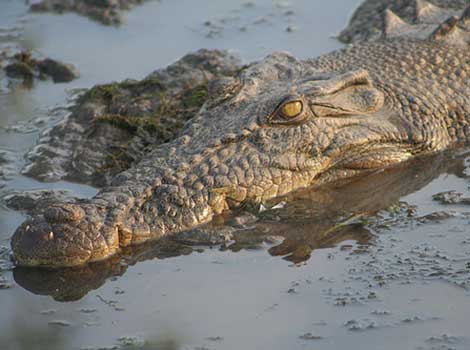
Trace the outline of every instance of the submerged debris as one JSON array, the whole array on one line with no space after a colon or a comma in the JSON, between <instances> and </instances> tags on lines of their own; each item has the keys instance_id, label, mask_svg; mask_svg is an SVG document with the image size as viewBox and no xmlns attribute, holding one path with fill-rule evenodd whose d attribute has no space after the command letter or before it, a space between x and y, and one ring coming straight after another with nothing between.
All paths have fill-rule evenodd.
<instances>
[{"instance_id":1,"label":"submerged debris","mask_svg":"<svg viewBox=\"0 0 470 350\"><path fill-rule=\"evenodd\" d=\"M69 82L79 77L78 71L73 65L49 58L38 59L34 57L31 51L23 51L7 58L7 63L3 68L8 78L21 79L26 86L32 84L34 79L44 79L51 78L56 83L60 83Z\"/></svg>"},{"instance_id":2,"label":"submerged debris","mask_svg":"<svg viewBox=\"0 0 470 350\"><path fill-rule=\"evenodd\" d=\"M119 302L116 300L106 299L100 295L99 294L95 296L102 302L108 306L112 308L117 311L121 311L121 308L117 306Z\"/></svg>"},{"instance_id":3,"label":"submerged debris","mask_svg":"<svg viewBox=\"0 0 470 350\"><path fill-rule=\"evenodd\" d=\"M426 342L432 344L436 344L453 345L458 344L462 342L462 337L445 334L444 334L440 336L433 336L426 339Z\"/></svg>"},{"instance_id":4,"label":"submerged debris","mask_svg":"<svg viewBox=\"0 0 470 350\"><path fill-rule=\"evenodd\" d=\"M4 246L0 246L0 278L3 271L9 271L13 268L13 264L10 258L10 254L11 252L9 248Z\"/></svg>"},{"instance_id":5,"label":"submerged debris","mask_svg":"<svg viewBox=\"0 0 470 350\"><path fill-rule=\"evenodd\" d=\"M4 277L0 276L0 290L3 289L8 289L12 287L12 284L7 281Z\"/></svg>"},{"instance_id":6,"label":"submerged debris","mask_svg":"<svg viewBox=\"0 0 470 350\"><path fill-rule=\"evenodd\" d=\"M373 319L370 319L367 318L363 319L355 319L349 320L344 323L344 326L348 328L348 330L353 331L363 331L368 330L375 329L379 327L383 327L386 325L381 324L377 321Z\"/></svg>"},{"instance_id":7,"label":"submerged debris","mask_svg":"<svg viewBox=\"0 0 470 350\"><path fill-rule=\"evenodd\" d=\"M52 320L48 322L49 325L56 326L65 327L69 327L73 324L71 322L64 320Z\"/></svg>"},{"instance_id":8,"label":"submerged debris","mask_svg":"<svg viewBox=\"0 0 470 350\"><path fill-rule=\"evenodd\" d=\"M0 185L2 180L7 180L11 178L17 171L15 164L15 158L16 158L12 152L5 150L0 150Z\"/></svg>"},{"instance_id":9,"label":"submerged debris","mask_svg":"<svg viewBox=\"0 0 470 350\"><path fill-rule=\"evenodd\" d=\"M433 199L441 203L442 204L459 204L470 205L470 198L468 197L464 197L463 193L460 193L456 191L448 191L444 192L441 192L433 195Z\"/></svg>"},{"instance_id":10,"label":"submerged debris","mask_svg":"<svg viewBox=\"0 0 470 350\"><path fill-rule=\"evenodd\" d=\"M378 316L388 316L392 314L392 312L387 310L383 310L377 309L379 310L374 310L370 313L373 315Z\"/></svg>"},{"instance_id":11,"label":"submerged debris","mask_svg":"<svg viewBox=\"0 0 470 350\"><path fill-rule=\"evenodd\" d=\"M37 62L37 68L42 75L50 76L55 83L68 82L78 78L79 74L75 66L52 59L46 58Z\"/></svg>"},{"instance_id":12,"label":"submerged debris","mask_svg":"<svg viewBox=\"0 0 470 350\"><path fill-rule=\"evenodd\" d=\"M54 314L59 310L55 309L47 309L40 311L40 314L43 315L50 315Z\"/></svg>"},{"instance_id":13,"label":"submerged debris","mask_svg":"<svg viewBox=\"0 0 470 350\"><path fill-rule=\"evenodd\" d=\"M34 12L52 12L56 13L73 12L83 15L107 25L117 25L123 23L123 16L122 12L132 9L135 6L144 2L146 0L42 0L39 2L35 2L30 6L30 10Z\"/></svg>"},{"instance_id":14,"label":"submerged debris","mask_svg":"<svg viewBox=\"0 0 470 350\"><path fill-rule=\"evenodd\" d=\"M81 308L80 307L79 312L87 314L96 312L98 310L95 308Z\"/></svg>"},{"instance_id":15,"label":"submerged debris","mask_svg":"<svg viewBox=\"0 0 470 350\"><path fill-rule=\"evenodd\" d=\"M318 335L315 335L309 332L304 334L300 336L299 335L299 339L306 340L318 340L323 339L323 337Z\"/></svg>"},{"instance_id":16,"label":"submerged debris","mask_svg":"<svg viewBox=\"0 0 470 350\"><path fill-rule=\"evenodd\" d=\"M136 336L123 336L117 339L120 345L128 347L134 347L143 346L145 343L146 342L142 339Z\"/></svg>"},{"instance_id":17,"label":"submerged debris","mask_svg":"<svg viewBox=\"0 0 470 350\"><path fill-rule=\"evenodd\" d=\"M213 336L205 338L210 341L217 342L223 341L224 338L220 336Z\"/></svg>"},{"instance_id":18,"label":"submerged debris","mask_svg":"<svg viewBox=\"0 0 470 350\"><path fill-rule=\"evenodd\" d=\"M247 32L251 32L258 27L265 26L272 26L281 22L283 30L289 33L297 30L297 26L294 25L295 21L294 12L291 8L293 4L289 2L273 2L268 13L261 14L257 5L253 2L241 3L240 7L232 10L228 13L218 17L205 20L202 23L202 29L199 29L206 38L219 38L230 32L238 31L243 33Z\"/></svg>"},{"instance_id":19,"label":"submerged debris","mask_svg":"<svg viewBox=\"0 0 470 350\"><path fill-rule=\"evenodd\" d=\"M437 211L439 212L434 212L417 218L417 221L421 223L432 222L433 222L437 223L448 219L453 218L459 215L457 212L453 211Z\"/></svg>"}]
</instances>

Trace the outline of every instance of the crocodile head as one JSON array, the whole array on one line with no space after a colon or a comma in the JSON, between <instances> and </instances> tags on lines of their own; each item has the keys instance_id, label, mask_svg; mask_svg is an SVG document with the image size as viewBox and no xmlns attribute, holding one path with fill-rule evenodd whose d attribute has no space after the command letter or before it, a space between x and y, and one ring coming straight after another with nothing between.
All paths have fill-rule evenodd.
<instances>
[{"instance_id":1,"label":"crocodile head","mask_svg":"<svg viewBox=\"0 0 470 350\"><path fill-rule=\"evenodd\" d=\"M354 175L408 159L412 150L410 130L383 88L377 85L365 69L356 69L322 73L309 61L300 61L287 54L278 53L246 68L235 78L224 78L210 83L208 100L197 115L189 122L178 138L153 150L138 164L117 176L111 186L104 189L92 199L72 204L58 204L44 210L44 214L26 221L16 232L12 240L13 252L19 264L33 266L70 266L103 259L118 252L121 247L142 242L191 228L211 220L213 216L251 201L258 202L288 193L300 188Z\"/></svg>"}]
</instances>

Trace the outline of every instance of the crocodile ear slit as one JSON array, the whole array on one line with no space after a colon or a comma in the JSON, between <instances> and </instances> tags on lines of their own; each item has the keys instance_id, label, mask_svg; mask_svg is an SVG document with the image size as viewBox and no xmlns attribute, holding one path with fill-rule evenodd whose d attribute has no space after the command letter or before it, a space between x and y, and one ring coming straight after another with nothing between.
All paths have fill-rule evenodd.
<instances>
[{"instance_id":1,"label":"crocodile ear slit","mask_svg":"<svg viewBox=\"0 0 470 350\"><path fill-rule=\"evenodd\" d=\"M308 94L317 96L326 95L332 94L352 86L358 85L365 86L372 86L373 82L369 75L368 71L364 69L354 69L344 73L333 76L327 80L321 81L312 81L313 86L309 87L306 83L305 89Z\"/></svg>"},{"instance_id":2,"label":"crocodile ear slit","mask_svg":"<svg viewBox=\"0 0 470 350\"><path fill-rule=\"evenodd\" d=\"M341 117L355 115L370 115L380 110L384 104L384 97L383 93L371 86L363 85L357 85L330 95L324 96L314 97L310 103L310 107L316 117Z\"/></svg>"}]
</instances>

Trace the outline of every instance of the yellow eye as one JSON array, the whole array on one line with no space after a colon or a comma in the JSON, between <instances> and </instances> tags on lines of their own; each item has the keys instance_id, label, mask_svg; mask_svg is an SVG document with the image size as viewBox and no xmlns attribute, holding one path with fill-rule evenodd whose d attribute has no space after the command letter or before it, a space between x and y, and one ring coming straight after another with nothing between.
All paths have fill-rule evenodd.
<instances>
[{"instance_id":1,"label":"yellow eye","mask_svg":"<svg viewBox=\"0 0 470 350\"><path fill-rule=\"evenodd\" d=\"M294 118L301 114L303 109L303 105L301 101L291 101L293 102L288 102L283 105L281 109L281 112L284 117L289 118Z\"/></svg>"}]
</instances>

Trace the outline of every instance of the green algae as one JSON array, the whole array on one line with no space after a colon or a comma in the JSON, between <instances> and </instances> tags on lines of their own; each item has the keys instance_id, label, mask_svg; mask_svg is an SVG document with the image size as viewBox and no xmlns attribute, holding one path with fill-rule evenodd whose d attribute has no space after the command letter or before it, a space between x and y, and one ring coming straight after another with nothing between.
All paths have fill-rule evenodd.
<instances>
[{"instance_id":1,"label":"green algae","mask_svg":"<svg viewBox=\"0 0 470 350\"><path fill-rule=\"evenodd\" d=\"M120 95L122 90L119 86L119 83L113 83L105 84L101 85L97 85L91 88L81 96L78 98L77 105L81 105L88 102L94 101L98 101L106 103L112 102L116 97Z\"/></svg>"},{"instance_id":2,"label":"green algae","mask_svg":"<svg viewBox=\"0 0 470 350\"><path fill-rule=\"evenodd\" d=\"M114 82L106 84L97 85L91 88L80 97L79 97L77 105L81 105L87 102L100 102L108 104L118 102L119 98L129 95L142 98L145 97L149 98L155 96L155 94L166 89L157 78L150 78L139 81L129 80L121 82Z\"/></svg>"},{"instance_id":3,"label":"green algae","mask_svg":"<svg viewBox=\"0 0 470 350\"><path fill-rule=\"evenodd\" d=\"M167 142L172 139L176 132L181 129L186 122L194 116L208 98L208 92L207 83L202 84L185 90L181 93L175 96L169 96L163 91L158 91L150 97L148 90L154 90L155 85L160 86L157 82L144 81L139 83L129 83L101 85L93 88L82 96L82 102L97 99L110 103L123 95L122 90L129 87L146 90L148 94L138 96L139 100L146 100L150 101L151 97L159 99L159 108L151 114L141 116L137 115L116 114L110 113L96 117L94 121L98 123L106 123L128 132L133 135L138 133L140 129L144 130L156 136L161 143Z\"/></svg>"},{"instance_id":4,"label":"green algae","mask_svg":"<svg viewBox=\"0 0 470 350\"><path fill-rule=\"evenodd\" d=\"M128 132L132 133L136 132L139 125L142 119L142 118L138 117L106 114L95 118L96 122L109 124L123 130L130 131Z\"/></svg>"},{"instance_id":5,"label":"green algae","mask_svg":"<svg viewBox=\"0 0 470 350\"><path fill-rule=\"evenodd\" d=\"M104 104L106 108L105 112L93 119L94 129L101 124L107 124L127 132L130 139L138 135L149 135L156 141L152 144L161 144L171 141L179 130L197 113L208 97L208 86L207 82L186 89L175 95L168 94L157 79L148 79L139 82L135 81L128 81L95 86L80 97L77 106L93 101ZM128 155L127 142L123 142L120 146L107 151L107 155L102 169L113 169L117 172L127 169L133 163L134 159ZM134 115L123 113L118 114L109 112L110 106L114 104L119 105L125 101L125 103L140 101L152 105L157 101L157 109L141 115Z\"/></svg>"},{"instance_id":6,"label":"green algae","mask_svg":"<svg viewBox=\"0 0 470 350\"><path fill-rule=\"evenodd\" d=\"M188 109L199 109L204 103L208 97L208 84L204 83L192 89L185 91L183 94L181 103Z\"/></svg>"}]
</instances>

